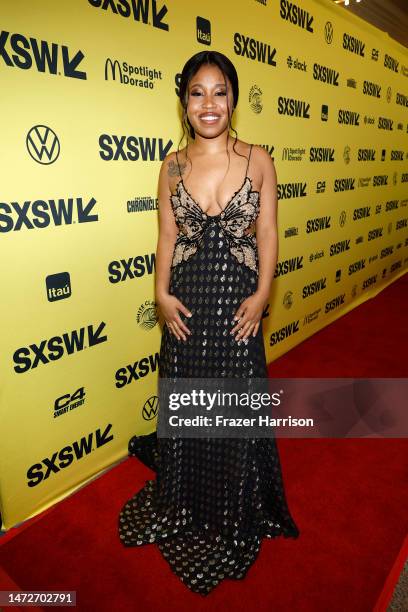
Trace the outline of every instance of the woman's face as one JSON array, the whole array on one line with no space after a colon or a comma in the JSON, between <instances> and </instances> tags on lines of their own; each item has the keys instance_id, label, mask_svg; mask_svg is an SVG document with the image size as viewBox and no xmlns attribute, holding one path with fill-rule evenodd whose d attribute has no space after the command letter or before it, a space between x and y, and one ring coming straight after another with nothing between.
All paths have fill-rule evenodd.
<instances>
[{"instance_id":1,"label":"woman's face","mask_svg":"<svg viewBox=\"0 0 408 612\"><path fill-rule=\"evenodd\" d=\"M224 75L217 66L209 64L204 64L191 79L188 88L187 116L196 133L205 138L212 138L217 136L228 128L228 108L232 116L233 97L231 84L226 76L228 90L228 107Z\"/></svg>"}]
</instances>

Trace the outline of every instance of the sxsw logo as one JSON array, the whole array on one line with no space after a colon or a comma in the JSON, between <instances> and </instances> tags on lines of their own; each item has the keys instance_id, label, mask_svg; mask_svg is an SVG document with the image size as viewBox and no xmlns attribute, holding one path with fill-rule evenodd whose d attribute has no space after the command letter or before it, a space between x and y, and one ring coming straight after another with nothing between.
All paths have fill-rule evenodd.
<instances>
[{"instance_id":1,"label":"sxsw logo","mask_svg":"<svg viewBox=\"0 0 408 612\"><path fill-rule=\"evenodd\" d=\"M331 311L337 309L345 304L345 295L344 293L337 296L329 301L325 303L324 313L326 314ZM340 270L336 271L336 282L338 282L339 281L341 276Z\"/></svg>"},{"instance_id":2,"label":"sxsw logo","mask_svg":"<svg viewBox=\"0 0 408 612\"><path fill-rule=\"evenodd\" d=\"M163 4L158 10L158 1L156 0L106 0L88 0L89 4L94 8L101 9L107 14L107 10L124 18L133 18L134 21L152 26L162 30L169 31L169 25L164 22L164 18L168 11L167 6Z\"/></svg>"},{"instance_id":3,"label":"sxsw logo","mask_svg":"<svg viewBox=\"0 0 408 612\"><path fill-rule=\"evenodd\" d=\"M13 355L14 367L14 371L19 374L36 368L41 364L48 364L56 361L64 357L64 355L70 355L98 345L107 341L107 335L103 335L106 324L105 322L100 322L97 327L92 324L82 327L78 330L76 329L38 341L16 349Z\"/></svg>"},{"instance_id":4,"label":"sxsw logo","mask_svg":"<svg viewBox=\"0 0 408 612\"><path fill-rule=\"evenodd\" d=\"M387 54L385 54L384 59L384 66L394 72L398 73L399 63L396 59L391 56Z\"/></svg>"},{"instance_id":5,"label":"sxsw logo","mask_svg":"<svg viewBox=\"0 0 408 612\"><path fill-rule=\"evenodd\" d=\"M278 99L278 114L292 116L308 119L310 118L310 104L302 100L301 100L280 96Z\"/></svg>"},{"instance_id":6,"label":"sxsw logo","mask_svg":"<svg viewBox=\"0 0 408 612\"><path fill-rule=\"evenodd\" d=\"M305 10L301 8L294 3L287 0L280 0L280 17L285 20L306 30L311 33L313 33L313 16Z\"/></svg>"},{"instance_id":7,"label":"sxsw logo","mask_svg":"<svg viewBox=\"0 0 408 612\"><path fill-rule=\"evenodd\" d=\"M109 276L108 278L110 282L114 284L125 281L128 279L134 279L153 274L155 270L156 256L156 252L151 253L147 253L124 259L111 261L108 266Z\"/></svg>"},{"instance_id":8,"label":"sxsw logo","mask_svg":"<svg viewBox=\"0 0 408 612\"><path fill-rule=\"evenodd\" d=\"M289 323L284 326L270 335L269 342L269 346L275 346L280 342L297 333L300 331L299 320L297 320Z\"/></svg>"},{"instance_id":9,"label":"sxsw logo","mask_svg":"<svg viewBox=\"0 0 408 612\"><path fill-rule=\"evenodd\" d=\"M46 278L46 287L48 300L51 302L57 301L63 299L69 298L72 293L71 289L70 276L68 272L56 273L58 274L48 275Z\"/></svg>"},{"instance_id":10,"label":"sxsw logo","mask_svg":"<svg viewBox=\"0 0 408 612\"><path fill-rule=\"evenodd\" d=\"M313 69L313 79L318 80L324 83L330 84L334 86L339 86L339 72L335 70L324 65L319 64L314 62Z\"/></svg>"},{"instance_id":11,"label":"sxsw logo","mask_svg":"<svg viewBox=\"0 0 408 612\"><path fill-rule=\"evenodd\" d=\"M42 458L36 463L30 466L27 471L27 487L34 487L46 480L53 474L57 474L61 470L67 468L76 461L88 456L92 452L102 447L114 439L112 432L112 425L110 422L103 430L100 428L90 433L54 452L50 457Z\"/></svg>"},{"instance_id":12,"label":"sxsw logo","mask_svg":"<svg viewBox=\"0 0 408 612\"><path fill-rule=\"evenodd\" d=\"M65 198L54 198L49 199L41 198L33 200L27 200L20 203L16 201L6 202L0 202L0 233L7 233L11 231L20 231L25 228L30 229L42 229L47 228L51 225L57 226L87 223L98 221L98 214L93 210L97 202L93 197L87 200L80 197L69 197Z\"/></svg>"},{"instance_id":13,"label":"sxsw logo","mask_svg":"<svg viewBox=\"0 0 408 612\"><path fill-rule=\"evenodd\" d=\"M210 21L202 17L197 16L196 21L196 28L197 42L207 45L211 45L211 25Z\"/></svg>"},{"instance_id":14,"label":"sxsw logo","mask_svg":"<svg viewBox=\"0 0 408 612\"><path fill-rule=\"evenodd\" d=\"M145 161L162 161L166 156L170 150L173 144L172 140L168 140L164 141L162 138L137 136L101 134L99 138L99 145L100 147L99 154L102 160L107 161L114 161L123 160L136 161L140 160Z\"/></svg>"},{"instance_id":15,"label":"sxsw logo","mask_svg":"<svg viewBox=\"0 0 408 612\"><path fill-rule=\"evenodd\" d=\"M234 51L237 55L246 57L253 60L276 67L276 62L275 58L276 54L276 47L271 47L271 45L249 37L235 31L234 36Z\"/></svg>"},{"instance_id":16,"label":"sxsw logo","mask_svg":"<svg viewBox=\"0 0 408 612\"><path fill-rule=\"evenodd\" d=\"M33 37L27 37L19 33L10 34L9 32L3 30L0 34L0 56L7 67L16 67L25 70L33 68L39 72L86 80L87 78L86 72L79 70L79 66L84 58L84 55L80 49L73 54L66 45L59 45L58 43L39 40Z\"/></svg>"},{"instance_id":17,"label":"sxsw logo","mask_svg":"<svg viewBox=\"0 0 408 612\"><path fill-rule=\"evenodd\" d=\"M365 58L365 43L359 39L347 33L343 33L343 49L360 56Z\"/></svg>"},{"instance_id":18,"label":"sxsw logo","mask_svg":"<svg viewBox=\"0 0 408 612\"><path fill-rule=\"evenodd\" d=\"M157 371L159 367L159 353L157 352L153 354L147 355L136 361L119 368L115 373L115 386L119 389L126 387L126 385L130 384L134 381L139 381L151 373Z\"/></svg>"}]
</instances>

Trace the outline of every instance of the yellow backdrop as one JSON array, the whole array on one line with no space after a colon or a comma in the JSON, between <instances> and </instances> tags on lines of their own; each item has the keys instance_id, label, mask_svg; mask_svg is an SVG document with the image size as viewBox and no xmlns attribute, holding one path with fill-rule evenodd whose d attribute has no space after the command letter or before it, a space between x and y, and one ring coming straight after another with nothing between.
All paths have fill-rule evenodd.
<instances>
[{"instance_id":1,"label":"yellow backdrop","mask_svg":"<svg viewBox=\"0 0 408 612\"><path fill-rule=\"evenodd\" d=\"M240 99L234 119L240 139L264 146L274 159L279 181L279 257L273 289L263 323L268 360L272 360L378 292L404 273L407 263L408 54L405 48L330 1L242 0L234 2L171 0L22 0L1 2L0 75L2 96L0 231L2 278L0 499L3 530L13 526L57 502L127 455L127 440L136 433L148 433L156 427L158 357L160 334L154 300L155 251L157 236L157 182L161 159L178 145L181 134L177 91L182 65L192 54L205 49L221 50L234 62L240 78Z\"/></svg>"}]
</instances>

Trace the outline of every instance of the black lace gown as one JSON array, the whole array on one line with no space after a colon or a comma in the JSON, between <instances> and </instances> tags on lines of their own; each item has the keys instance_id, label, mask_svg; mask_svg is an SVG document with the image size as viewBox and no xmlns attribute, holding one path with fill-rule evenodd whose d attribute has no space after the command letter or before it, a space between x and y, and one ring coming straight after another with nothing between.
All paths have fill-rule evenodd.
<instances>
[{"instance_id":1,"label":"black lace gown","mask_svg":"<svg viewBox=\"0 0 408 612\"><path fill-rule=\"evenodd\" d=\"M129 452L157 472L157 479L151 480L123 506L119 518L119 535L124 546L136 546L155 542L175 573L192 590L205 596L225 578L242 579L258 555L262 539L280 536L295 538L299 536L299 531L290 513L286 500L278 450L274 438L160 438L155 433L148 436L134 436L129 443ZM175 245L171 269L170 292L178 297L192 312L192 318L180 316L193 333L185 341L176 339L164 325L160 352L159 377L205 378L210 377L267 378L267 369L261 325L257 335L237 342L230 333L235 312L242 301L256 290L258 274L258 257L255 233L247 231L259 215L260 193L253 190L248 174L251 146L245 178L242 185L219 215L207 215L187 191L182 180L178 182L176 194L171 196L171 202L179 232Z\"/></svg>"}]
</instances>

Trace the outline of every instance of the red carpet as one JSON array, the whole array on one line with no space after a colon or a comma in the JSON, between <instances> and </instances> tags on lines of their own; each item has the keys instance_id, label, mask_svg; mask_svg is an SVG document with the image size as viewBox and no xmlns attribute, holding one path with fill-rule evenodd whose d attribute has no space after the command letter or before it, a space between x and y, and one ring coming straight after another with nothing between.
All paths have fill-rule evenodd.
<instances>
[{"instance_id":1,"label":"red carpet","mask_svg":"<svg viewBox=\"0 0 408 612\"><path fill-rule=\"evenodd\" d=\"M75 590L80 611L182 610L192 607L196 610L254 610L310 612L331 611L371 612L380 596L407 533L408 481L408 439L381 440L291 440L281 438L278 442L289 504L301 532L298 540L264 540L259 556L244 581L225 580L207 598L191 593L171 571L155 545L126 550L117 537L117 518L121 505L154 474L133 458L127 459L93 482L39 517L0 538L0 561L9 578L23 589ZM402 304L406 303L408 279L407 274L372 300L360 306L271 365L271 375L278 377L337 376L407 376L405 352L408 333ZM7 588L0 575L0 588Z\"/></svg>"}]
</instances>

